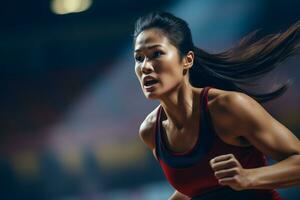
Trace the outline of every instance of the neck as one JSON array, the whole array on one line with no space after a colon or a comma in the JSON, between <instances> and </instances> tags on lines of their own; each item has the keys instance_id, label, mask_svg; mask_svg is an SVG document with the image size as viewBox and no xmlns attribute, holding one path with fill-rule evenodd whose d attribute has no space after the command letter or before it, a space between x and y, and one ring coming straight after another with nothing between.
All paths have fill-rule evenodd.
<instances>
[{"instance_id":1,"label":"neck","mask_svg":"<svg viewBox=\"0 0 300 200\"><path fill-rule=\"evenodd\" d=\"M188 81L184 81L183 83L179 85L171 91L164 95L160 100L160 102L164 110L168 120L168 124L175 127L179 130L189 126L189 123L193 122L193 120L191 120L195 115L198 109L194 107L198 106L197 102L199 102L194 98L197 98L196 92L194 91L192 86L190 85Z\"/></svg>"}]
</instances>

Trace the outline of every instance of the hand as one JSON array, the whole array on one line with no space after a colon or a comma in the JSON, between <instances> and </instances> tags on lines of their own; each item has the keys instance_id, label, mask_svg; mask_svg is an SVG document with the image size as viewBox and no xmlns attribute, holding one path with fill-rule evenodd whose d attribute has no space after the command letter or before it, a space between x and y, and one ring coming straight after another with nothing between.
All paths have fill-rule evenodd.
<instances>
[{"instance_id":1,"label":"hand","mask_svg":"<svg viewBox=\"0 0 300 200\"><path fill-rule=\"evenodd\" d=\"M228 154L224 155L218 156L210 160L210 164L214 172L216 178L217 178L220 185L225 185L229 186L233 189L238 191L246 189L250 189L249 188L251 184L250 177L250 169L244 169L239 162L235 157L233 154Z\"/></svg>"}]
</instances>

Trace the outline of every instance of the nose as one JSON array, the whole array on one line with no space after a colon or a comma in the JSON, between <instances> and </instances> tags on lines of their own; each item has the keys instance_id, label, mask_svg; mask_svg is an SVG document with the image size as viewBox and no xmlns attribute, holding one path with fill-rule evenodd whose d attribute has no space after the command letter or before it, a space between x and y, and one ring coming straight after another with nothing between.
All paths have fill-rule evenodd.
<instances>
[{"instance_id":1,"label":"nose","mask_svg":"<svg viewBox=\"0 0 300 200\"><path fill-rule=\"evenodd\" d=\"M148 74L154 71L154 70L153 66L151 62L149 62L147 58L145 58L143 63L141 67L143 73Z\"/></svg>"}]
</instances>

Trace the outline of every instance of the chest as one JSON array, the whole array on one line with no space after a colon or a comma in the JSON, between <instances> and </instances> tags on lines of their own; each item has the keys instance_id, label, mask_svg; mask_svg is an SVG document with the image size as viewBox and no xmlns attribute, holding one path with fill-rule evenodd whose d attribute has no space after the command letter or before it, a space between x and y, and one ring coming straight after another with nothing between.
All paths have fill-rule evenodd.
<instances>
[{"instance_id":1,"label":"chest","mask_svg":"<svg viewBox=\"0 0 300 200\"><path fill-rule=\"evenodd\" d=\"M199 134L201 134L201 128L198 124L198 126L192 126L188 128L179 130L175 128L169 127L168 127L166 122L162 122L162 136L167 146L171 151L176 152L184 152L188 151L193 148L196 144L199 138ZM210 134L216 134L224 143L240 147L247 147L252 145L245 138L241 137L236 137L225 129L221 129L223 128L216 125L214 125L214 128L215 132Z\"/></svg>"},{"instance_id":2,"label":"chest","mask_svg":"<svg viewBox=\"0 0 300 200\"><path fill-rule=\"evenodd\" d=\"M200 130L199 129L199 124L198 126L196 125L185 128L183 128L179 130L178 129L167 126L167 122L163 121L162 124L162 136L164 141L169 149L174 152L185 152L189 150L196 145L199 135Z\"/></svg>"}]
</instances>

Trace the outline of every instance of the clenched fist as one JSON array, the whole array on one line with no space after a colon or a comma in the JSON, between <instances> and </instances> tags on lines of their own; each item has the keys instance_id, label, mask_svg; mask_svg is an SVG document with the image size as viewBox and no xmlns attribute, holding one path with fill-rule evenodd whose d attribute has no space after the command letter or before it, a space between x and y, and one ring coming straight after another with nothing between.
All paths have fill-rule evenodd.
<instances>
[{"instance_id":1,"label":"clenched fist","mask_svg":"<svg viewBox=\"0 0 300 200\"><path fill-rule=\"evenodd\" d=\"M224 155L218 156L210 160L210 164L214 172L216 178L217 178L220 185L224 185L229 186L233 189L238 191L248 189L250 189L251 182L250 171L249 169L244 169L239 162L235 157L233 154L228 154Z\"/></svg>"}]
</instances>

